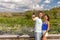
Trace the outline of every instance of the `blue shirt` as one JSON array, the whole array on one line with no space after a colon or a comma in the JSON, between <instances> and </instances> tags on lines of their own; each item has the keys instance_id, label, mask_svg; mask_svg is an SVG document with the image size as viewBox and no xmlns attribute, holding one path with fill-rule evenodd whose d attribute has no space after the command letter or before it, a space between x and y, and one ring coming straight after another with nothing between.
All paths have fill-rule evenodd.
<instances>
[{"instance_id":1,"label":"blue shirt","mask_svg":"<svg viewBox=\"0 0 60 40\"><path fill-rule=\"evenodd\" d=\"M48 26L48 24L44 23L42 25L42 30L47 30Z\"/></svg>"}]
</instances>

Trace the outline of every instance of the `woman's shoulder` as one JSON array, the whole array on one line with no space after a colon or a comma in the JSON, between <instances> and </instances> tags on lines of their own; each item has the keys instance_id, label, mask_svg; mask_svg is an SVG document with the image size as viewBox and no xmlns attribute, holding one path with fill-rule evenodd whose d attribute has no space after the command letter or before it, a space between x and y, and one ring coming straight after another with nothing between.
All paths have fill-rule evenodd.
<instances>
[{"instance_id":1,"label":"woman's shoulder","mask_svg":"<svg viewBox=\"0 0 60 40\"><path fill-rule=\"evenodd\" d=\"M49 20L47 23L50 24Z\"/></svg>"},{"instance_id":2,"label":"woman's shoulder","mask_svg":"<svg viewBox=\"0 0 60 40\"><path fill-rule=\"evenodd\" d=\"M49 24L51 23L48 21L44 23Z\"/></svg>"}]
</instances>

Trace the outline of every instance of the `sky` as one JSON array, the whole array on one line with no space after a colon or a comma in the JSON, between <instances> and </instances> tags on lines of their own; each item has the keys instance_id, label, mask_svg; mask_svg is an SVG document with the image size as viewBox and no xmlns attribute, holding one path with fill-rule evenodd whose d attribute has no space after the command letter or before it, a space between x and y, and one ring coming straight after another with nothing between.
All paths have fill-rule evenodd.
<instances>
[{"instance_id":1,"label":"sky","mask_svg":"<svg viewBox=\"0 0 60 40\"><path fill-rule=\"evenodd\" d=\"M0 12L6 12L4 11L13 12L17 12L21 11L34 10L32 9L39 10L48 10L54 7L60 7L60 0L0 0Z\"/></svg>"}]
</instances>

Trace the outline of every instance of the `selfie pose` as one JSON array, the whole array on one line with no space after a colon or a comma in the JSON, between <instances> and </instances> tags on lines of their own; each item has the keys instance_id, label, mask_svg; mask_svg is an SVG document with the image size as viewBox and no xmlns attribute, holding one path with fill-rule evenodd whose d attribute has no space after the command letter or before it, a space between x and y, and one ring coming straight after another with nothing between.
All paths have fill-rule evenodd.
<instances>
[{"instance_id":1,"label":"selfie pose","mask_svg":"<svg viewBox=\"0 0 60 40\"><path fill-rule=\"evenodd\" d=\"M48 32L50 28L49 16L46 14L44 16L44 20L42 26L42 30L43 36L42 40L46 40L47 35L48 37Z\"/></svg>"},{"instance_id":2,"label":"selfie pose","mask_svg":"<svg viewBox=\"0 0 60 40\"><path fill-rule=\"evenodd\" d=\"M41 19L43 15L44 14L40 11L39 10L38 15L36 18L34 13L32 16L32 20L35 21L35 27L34 32L35 36L35 40L41 40L42 38L41 39L42 35L42 19Z\"/></svg>"}]
</instances>

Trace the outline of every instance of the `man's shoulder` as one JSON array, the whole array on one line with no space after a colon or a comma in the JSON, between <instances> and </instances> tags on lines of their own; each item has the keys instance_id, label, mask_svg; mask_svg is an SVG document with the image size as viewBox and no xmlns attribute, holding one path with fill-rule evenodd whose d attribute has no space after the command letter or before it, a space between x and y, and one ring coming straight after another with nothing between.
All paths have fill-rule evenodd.
<instances>
[{"instance_id":1,"label":"man's shoulder","mask_svg":"<svg viewBox=\"0 0 60 40\"><path fill-rule=\"evenodd\" d=\"M39 17L34 17L37 18Z\"/></svg>"},{"instance_id":2,"label":"man's shoulder","mask_svg":"<svg viewBox=\"0 0 60 40\"><path fill-rule=\"evenodd\" d=\"M42 19L38 17L36 17L34 18L40 21L42 21Z\"/></svg>"},{"instance_id":3,"label":"man's shoulder","mask_svg":"<svg viewBox=\"0 0 60 40\"><path fill-rule=\"evenodd\" d=\"M38 17L35 17L35 19L38 19Z\"/></svg>"}]
</instances>

